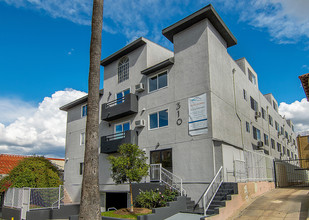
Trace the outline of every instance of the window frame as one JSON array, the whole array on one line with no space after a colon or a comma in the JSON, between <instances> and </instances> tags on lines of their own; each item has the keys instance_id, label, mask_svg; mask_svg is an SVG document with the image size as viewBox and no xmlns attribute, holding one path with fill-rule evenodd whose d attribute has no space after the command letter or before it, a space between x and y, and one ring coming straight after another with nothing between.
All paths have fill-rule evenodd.
<instances>
[{"instance_id":1,"label":"window frame","mask_svg":"<svg viewBox=\"0 0 309 220\"><path fill-rule=\"evenodd\" d=\"M246 123L246 132L250 133L250 124L247 120Z\"/></svg>"},{"instance_id":2,"label":"window frame","mask_svg":"<svg viewBox=\"0 0 309 220\"><path fill-rule=\"evenodd\" d=\"M261 141L261 131L259 129L254 126L252 126L253 139L259 141Z\"/></svg>"},{"instance_id":3,"label":"window frame","mask_svg":"<svg viewBox=\"0 0 309 220\"><path fill-rule=\"evenodd\" d=\"M258 106L259 106L257 101L251 96L250 97L250 103L251 109L255 111L256 112L258 112L259 108L258 110ZM252 105L253 103L253 107Z\"/></svg>"},{"instance_id":4,"label":"window frame","mask_svg":"<svg viewBox=\"0 0 309 220\"><path fill-rule=\"evenodd\" d=\"M85 104L81 106L81 118L83 118L87 116L87 112L88 108L87 110L87 104ZM86 107L86 113L84 116L84 107Z\"/></svg>"},{"instance_id":5,"label":"window frame","mask_svg":"<svg viewBox=\"0 0 309 220\"><path fill-rule=\"evenodd\" d=\"M244 88L243 90L243 97L246 102L248 98L247 93L247 92Z\"/></svg>"},{"instance_id":6,"label":"window frame","mask_svg":"<svg viewBox=\"0 0 309 220\"><path fill-rule=\"evenodd\" d=\"M116 93L115 94L116 105L120 104L124 102L124 100L122 100L122 101L118 103L117 99L118 101L118 99L117 95L118 97L118 94L122 93L122 97L123 99L125 95L124 92L128 90L129 90L129 95L131 92L131 88L130 87L128 88Z\"/></svg>"},{"instance_id":7,"label":"window frame","mask_svg":"<svg viewBox=\"0 0 309 220\"><path fill-rule=\"evenodd\" d=\"M271 138L271 148L274 149L275 149L276 145L276 144L275 140Z\"/></svg>"},{"instance_id":8,"label":"window frame","mask_svg":"<svg viewBox=\"0 0 309 220\"><path fill-rule=\"evenodd\" d=\"M165 128L169 126L169 108L165 108L167 109L164 109L152 112L148 114L148 130L154 130L162 128ZM160 125L159 121L160 121L159 115L160 114L158 113L163 111L167 111L167 125L165 126L159 126ZM150 128L151 125L150 120L150 115L152 115L156 113L157 115L158 125L157 127L153 128Z\"/></svg>"},{"instance_id":9,"label":"window frame","mask_svg":"<svg viewBox=\"0 0 309 220\"><path fill-rule=\"evenodd\" d=\"M84 132L80 133L80 144L81 146L85 145L86 138L86 134L87 133Z\"/></svg>"},{"instance_id":10,"label":"window frame","mask_svg":"<svg viewBox=\"0 0 309 220\"><path fill-rule=\"evenodd\" d=\"M165 70L163 71L162 71L153 75L148 77L147 79L148 93L152 93L163 89L167 88L169 84L168 81L168 72L169 71ZM159 88L158 89L159 85L158 87L159 83L159 80L158 80L157 81L157 88L154 90L150 91L150 79L157 77L157 79L158 79L158 77L159 75L163 75L165 72L166 76L166 86Z\"/></svg>"},{"instance_id":11,"label":"window frame","mask_svg":"<svg viewBox=\"0 0 309 220\"><path fill-rule=\"evenodd\" d=\"M268 135L264 133L264 144L268 146L269 146L269 136Z\"/></svg>"},{"instance_id":12,"label":"window frame","mask_svg":"<svg viewBox=\"0 0 309 220\"><path fill-rule=\"evenodd\" d=\"M130 61L128 57L126 56L122 57L119 61L117 66L118 80L118 84L123 82L129 79L130 71L129 72L130 65ZM125 77L126 75L126 68L127 70L127 78ZM123 72L120 72L120 69L121 67ZM123 76L120 75L123 74Z\"/></svg>"},{"instance_id":13,"label":"window frame","mask_svg":"<svg viewBox=\"0 0 309 220\"><path fill-rule=\"evenodd\" d=\"M123 130L123 125L129 123L129 130L131 130L131 123L129 119L128 121L126 121L114 124L114 134L125 132ZM116 132L116 129L117 125L122 125L122 132Z\"/></svg>"}]
</instances>

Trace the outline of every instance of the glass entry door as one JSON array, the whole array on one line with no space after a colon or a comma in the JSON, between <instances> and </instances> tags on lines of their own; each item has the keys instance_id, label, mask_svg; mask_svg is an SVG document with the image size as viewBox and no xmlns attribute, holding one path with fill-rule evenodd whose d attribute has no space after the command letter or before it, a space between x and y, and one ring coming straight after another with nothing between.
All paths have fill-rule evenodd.
<instances>
[{"instance_id":1,"label":"glass entry door","mask_svg":"<svg viewBox=\"0 0 309 220\"><path fill-rule=\"evenodd\" d=\"M162 166L162 167L171 172L173 171L172 166L172 149L168 149L164 150L150 151L150 163L153 164L161 164ZM150 172L151 180L152 181L160 181L160 179L162 176L160 177L160 167L158 166L152 166L151 173Z\"/></svg>"}]
</instances>

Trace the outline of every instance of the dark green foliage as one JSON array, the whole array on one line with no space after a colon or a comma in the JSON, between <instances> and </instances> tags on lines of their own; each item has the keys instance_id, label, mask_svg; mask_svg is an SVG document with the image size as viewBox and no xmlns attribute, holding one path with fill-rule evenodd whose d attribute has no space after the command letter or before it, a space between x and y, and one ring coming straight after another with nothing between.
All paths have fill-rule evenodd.
<instances>
[{"instance_id":1,"label":"dark green foliage","mask_svg":"<svg viewBox=\"0 0 309 220\"><path fill-rule=\"evenodd\" d=\"M43 157L34 156L32 157L28 157L22 160L16 167L12 169L8 176L0 181L0 190L6 190L7 186L19 188L26 187L36 188L51 187L57 187L62 184L62 182L59 177L59 171L50 161Z\"/></svg>"},{"instance_id":2,"label":"dark green foliage","mask_svg":"<svg viewBox=\"0 0 309 220\"><path fill-rule=\"evenodd\" d=\"M139 195L136 197L135 202L135 206L138 207L148 208L150 209L160 207L164 207L168 204L166 203L169 202L174 201L174 200L179 194L178 192L170 189L165 189L164 193L160 192L158 189L154 191L153 190L147 191L141 191Z\"/></svg>"},{"instance_id":3,"label":"dark green foliage","mask_svg":"<svg viewBox=\"0 0 309 220\"><path fill-rule=\"evenodd\" d=\"M141 182L142 178L148 175L149 166L146 162L147 158L144 153L137 145L129 144L122 144L119 148L118 153L119 151L119 156L109 156L108 159L111 164L112 177L114 181L118 184L129 182L129 183L136 182Z\"/></svg>"}]
</instances>

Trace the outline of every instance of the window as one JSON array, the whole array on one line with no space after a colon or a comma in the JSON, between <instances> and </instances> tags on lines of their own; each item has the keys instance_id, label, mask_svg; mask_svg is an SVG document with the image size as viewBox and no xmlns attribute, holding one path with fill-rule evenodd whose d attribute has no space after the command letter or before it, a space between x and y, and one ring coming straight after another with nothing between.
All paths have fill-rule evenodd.
<instances>
[{"instance_id":1,"label":"window","mask_svg":"<svg viewBox=\"0 0 309 220\"><path fill-rule=\"evenodd\" d=\"M269 115L269 123L272 127L273 125L273 119L271 115Z\"/></svg>"},{"instance_id":2,"label":"window","mask_svg":"<svg viewBox=\"0 0 309 220\"><path fill-rule=\"evenodd\" d=\"M130 93L130 89L126 89L126 90L120 92L116 94L117 104L123 103L124 101L124 96Z\"/></svg>"},{"instance_id":3,"label":"window","mask_svg":"<svg viewBox=\"0 0 309 220\"><path fill-rule=\"evenodd\" d=\"M261 141L260 130L256 128L253 126L252 125L253 131L253 137L255 140L259 140L260 142L260 139Z\"/></svg>"},{"instance_id":4,"label":"window","mask_svg":"<svg viewBox=\"0 0 309 220\"><path fill-rule=\"evenodd\" d=\"M247 93L245 89L243 89L243 94L244 100L248 101L247 100Z\"/></svg>"},{"instance_id":5,"label":"window","mask_svg":"<svg viewBox=\"0 0 309 220\"><path fill-rule=\"evenodd\" d=\"M280 152L281 152L281 144L277 143L277 151Z\"/></svg>"},{"instance_id":6,"label":"window","mask_svg":"<svg viewBox=\"0 0 309 220\"><path fill-rule=\"evenodd\" d=\"M274 100L273 102L273 107L276 112L278 111L278 108L276 103L275 102Z\"/></svg>"},{"instance_id":7,"label":"window","mask_svg":"<svg viewBox=\"0 0 309 220\"><path fill-rule=\"evenodd\" d=\"M82 117L88 116L87 115L87 105L83 105L81 110L82 112Z\"/></svg>"},{"instance_id":8,"label":"window","mask_svg":"<svg viewBox=\"0 0 309 220\"><path fill-rule=\"evenodd\" d=\"M118 83L120 83L128 79L129 79L129 61L128 57L124 57L122 58L121 58L118 64Z\"/></svg>"},{"instance_id":9,"label":"window","mask_svg":"<svg viewBox=\"0 0 309 220\"><path fill-rule=\"evenodd\" d=\"M285 134L284 133L284 129L285 128L281 127L281 135Z\"/></svg>"},{"instance_id":10,"label":"window","mask_svg":"<svg viewBox=\"0 0 309 220\"><path fill-rule=\"evenodd\" d=\"M149 129L154 129L156 128L168 126L168 109L160 111L159 112L153 113L149 115Z\"/></svg>"},{"instance_id":11,"label":"window","mask_svg":"<svg viewBox=\"0 0 309 220\"><path fill-rule=\"evenodd\" d=\"M271 145L272 149L275 149L275 143L274 139L271 139Z\"/></svg>"},{"instance_id":12,"label":"window","mask_svg":"<svg viewBox=\"0 0 309 220\"><path fill-rule=\"evenodd\" d=\"M283 145L282 150L283 155L285 155L286 154L285 149L285 145L284 147Z\"/></svg>"},{"instance_id":13,"label":"window","mask_svg":"<svg viewBox=\"0 0 309 220\"><path fill-rule=\"evenodd\" d=\"M291 150L287 149L287 156L290 156L290 151Z\"/></svg>"},{"instance_id":14,"label":"window","mask_svg":"<svg viewBox=\"0 0 309 220\"><path fill-rule=\"evenodd\" d=\"M275 128L279 133L280 129L279 131L279 125L277 121L275 121Z\"/></svg>"},{"instance_id":15,"label":"window","mask_svg":"<svg viewBox=\"0 0 309 220\"><path fill-rule=\"evenodd\" d=\"M293 139L293 145L295 145L295 139ZM309 142L309 136L308 138L308 144Z\"/></svg>"},{"instance_id":16,"label":"window","mask_svg":"<svg viewBox=\"0 0 309 220\"><path fill-rule=\"evenodd\" d=\"M285 133L285 138L288 139L288 134L286 130Z\"/></svg>"},{"instance_id":17,"label":"window","mask_svg":"<svg viewBox=\"0 0 309 220\"><path fill-rule=\"evenodd\" d=\"M83 174L84 163L80 163L80 167L79 172L80 175L84 175Z\"/></svg>"},{"instance_id":18,"label":"window","mask_svg":"<svg viewBox=\"0 0 309 220\"><path fill-rule=\"evenodd\" d=\"M153 164L157 164L161 163L163 168L167 169L168 171L173 172L172 167L172 149L166 149L164 150L150 151L150 163Z\"/></svg>"},{"instance_id":19,"label":"window","mask_svg":"<svg viewBox=\"0 0 309 220\"><path fill-rule=\"evenodd\" d=\"M291 150L291 157L293 160L294 156L292 152Z\"/></svg>"},{"instance_id":20,"label":"window","mask_svg":"<svg viewBox=\"0 0 309 220\"><path fill-rule=\"evenodd\" d=\"M266 112L264 108L261 108L262 116L263 119L267 118L266 117Z\"/></svg>"},{"instance_id":21,"label":"window","mask_svg":"<svg viewBox=\"0 0 309 220\"><path fill-rule=\"evenodd\" d=\"M249 134L250 132L250 126L249 122L246 121L246 130Z\"/></svg>"},{"instance_id":22,"label":"window","mask_svg":"<svg viewBox=\"0 0 309 220\"><path fill-rule=\"evenodd\" d=\"M115 127L115 133L120 133L124 132L128 130L130 130L130 122L123 122L125 123L116 124Z\"/></svg>"},{"instance_id":23,"label":"window","mask_svg":"<svg viewBox=\"0 0 309 220\"><path fill-rule=\"evenodd\" d=\"M292 130L294 133L294 125L292 125Z\"/></svg>"},{"instance_id":24,"label":"window","mask_svg":"<svg viewBox=\"0 0 309 220\"><path fill-rule=\"evenodd\" d=\"M264 133L264 141L265 145L269 146L269 142L268 135Z\"/></svg>"},{"instance_id":25,"label":"window","mask_svg":"<svg viewBox=\"0 0 309 220\"><path fill-rule=\"evenodd\" d=\"M149 92L155 91L159 89L163 88L167 86L167 72L165 72L154 76L150 78L149 79Z\"/></svg>"},{"instance_id":26,"label":"window","mask_svg":"<svg viewBox=\"0 0 309 220\"><path fill-rule=\"evenodd\" d=\"M251 108L257 112L258 110L258 104L250 95L250 98Z\"/></svg>"},{"instance_id":27,"label":"window","mask_svg":"<svg viewBox=\"0 0 309 220\"><path fill-rule=\"evenodd\" d=\"M85 133L84 132L80 134L80 145L84 145L85 143Z\"/></svg>"},{"instance_id":28,"label":"window","mask_svg":"<svg viewBox=\"0 0 309 220\"><path fill-rule=\"evenodd\" d=\"M251 82L255 85L256 85L256 78L254 74L248 69L248 77Z\"/></svg>"}]
</instances>

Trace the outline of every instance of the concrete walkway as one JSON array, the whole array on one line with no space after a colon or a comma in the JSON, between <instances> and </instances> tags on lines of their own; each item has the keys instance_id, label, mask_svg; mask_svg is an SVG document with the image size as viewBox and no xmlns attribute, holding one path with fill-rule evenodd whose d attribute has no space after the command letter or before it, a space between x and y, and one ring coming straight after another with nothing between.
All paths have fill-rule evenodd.
<instances>
[{"instance_id":1,"label":"concrete walkway","mask_svg":"<svg viewBox=\"0 0 309 220\"><path fill-rule=\"evenodd\" d=\"M309 202L309 187L305 187L303 188L278 188L271 191L259 197L253 202L243 210L239 212L230 219L245 220L277 220L281 219L290 220L306 220L308 216Z\"/></svg>"}]
</instances>

